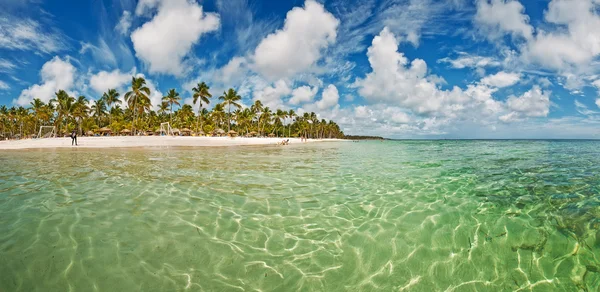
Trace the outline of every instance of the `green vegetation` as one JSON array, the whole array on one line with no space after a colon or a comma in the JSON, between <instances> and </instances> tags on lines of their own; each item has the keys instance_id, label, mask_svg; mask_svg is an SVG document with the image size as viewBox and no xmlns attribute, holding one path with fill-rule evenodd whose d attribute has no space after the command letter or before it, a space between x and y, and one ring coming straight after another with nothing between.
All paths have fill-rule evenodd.
<instances>
[{"instance_id":1,"label":"green vegetation","mask_svg":"<svg viewBox=\"0 0 600 292\"><path fill-rule=\"evenodd\" d=\"M124 96L124 108L119 98L120 94L114 89L110 89L91 104L85 96L71 97L64 89L56 92L55 97L47 103L35 98L29 108L0 106L0 138L32 137L38 133L40 126L54 126L60 136L75 130L81 135L90 131L96 132L103 127L108 127L116 134L128 128L133 133L144 133L158 130L161 122L170 122L173 128L187 128L193 131L210 134L222 129L233 130L243 135L250 133L261 136L283 136L317 138L343 138L344 134L334 121L319 120L314 112L304 114L299 116L292 110L272 109L264 106L260 100L256 100L250 108L242 108L240 104L241 96L233 89L226 90L218 99L222 103L217 103L210 111L205 108L211 101L212 95L209 86L203 82L193 88L193 104L199 103L198 113L194 113L192 106L185 104L175 111L173 106L180 106L181 96L175 89L169 90L156 111L152 110L152 105L149 97L151 93L143 77L132 77L131 88Z\"/></svg>"},{"instance_id":2,"label":"green vegetation","mask_svg":"<svg viewBox=\"0 0 600 292\"><path fill-rule=\"evenodd\" d=\"M351 135L347 135L343 137L345 138L343 139L354 140L386 140L382 137L376 136L361 136Z\"/></svg>"}]
</instances>

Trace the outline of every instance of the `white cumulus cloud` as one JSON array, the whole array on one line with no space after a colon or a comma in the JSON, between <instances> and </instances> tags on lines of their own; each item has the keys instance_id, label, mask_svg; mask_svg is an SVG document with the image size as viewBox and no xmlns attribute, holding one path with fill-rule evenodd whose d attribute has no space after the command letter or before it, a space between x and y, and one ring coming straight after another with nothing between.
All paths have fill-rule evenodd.
<instances>
[{"instance_id":1,"label":"white cumulus cloud","mask_svg":"<svg viewBox=\"0 0 600 292\"><path fill-rule=\"evenodd\" d=\"M333 85L330 85L323 91L321 100L317 101L316 105L318 109L322 110L333 107L334 106L338 104L339 97L339 93L337 88Z\"/></svg>"},{"instance_id":2,"label":"white cumulus cloud","mask_svg":"<svg viewBox=\"0 0 600 292\"><path fill-rule=\"evenodd\" d=\"M282 98L290 94L292 91L286 80L280 79L272 86L267 86L259 90L254 90L253 100L261 100L264 106L271 107L272 109L281 108L283 107L283 103Z\"/></svg>"},{"instance_id":3,"label":"white cumulus cloud","mask_svg":"<svg viewBox=\"0 0 600 292\"><path fill-rule=\"evenodd\" d=\"M438 60L438 63L445 63L449 64L454 68L458 69L469 68L475 68L496 67L501 65L501 63L493 58L466 54L468 53L461 52L457 58L453 59L446 57Z\"/></svg>"},{"instance_id":4,"label":"white cumulus cloud","mask_svg":"<svg viewBox=\"0 0 600 292\"><path fill-rule=\"evenodd\" d=\"M457 87L453 87L452 90L440 90L434 81L429 80L427 73L427 64L422 59L416 59L410 62L398 49L398 40L386 27L380 34L373 39L372 44L369 48L367 54L372 70L365 78L356 80L353 86L358 87L360 95L372 103L385 103L393 105L399 105L411 110L416 113L443 116L452 116L468 107L474 107L481 106L480 110L490 113L498 112L500 106L490 96L495 91L483 85L471 85L464 91Z\"/></svg>"},{"instance_id":5,"label":"white cumulus cloud","mask_svg":"<svg viewBox=\"0 0 600 292\"><path fill-rule=\"evenodd\" d=\"M147 66L150 73L164 73L176 75L182 75L186 70L183 63L193 46L199 42L202 35L217 30L220 24L219 16L214 13L205 13L202 7L194 0L158 0L154 1L140 1L136 13L157 7L158 11L155 16L132 33L131 37L136 54Z\"/></svg>"},{"instance_id":6,"label":"white cumulus cloud","mask_svg":"<svg viewBox=\"0 0 600 292\"><path fill-rule=\"evenodd\" d=\"M545 117L548 115L550 106L550 91L543 91L539 86L535 85L532 89L526 92L522 95L518 97L514 96L510 96L507 101L506 104L508 108L511 112L508 114L501 117L500 119L504 121L508 121L526 117Z\"/></svg>"},{"instance_id":7,"label":"white cumulus cloud","mask_svg":"<svg viewBox=\"0 0 600 292\"><path fill-rule=\"evenodd\" d=\"M267 36L256 48L253 58L255 70L269 79L274 79L292 76L300 72L310 69L321 57L322 51L335 42L339 20L326 10L323 5L312 0L306 0L304 7L297 7L288 12L283 29L277 31Z\"/></svg>"},{"instance_id":8,"label":"white cumulus cloud","mask_svg":"<svg viewBox=\"0 0 600 292\"><path fill-rule=\"evenodd\" d=\"M119 70L114 70L110 72L105 71L101 71L95 74L90 77L90 85L93 90L97 93L101 94L105 92L109 89L118 89L131 82L132 77L134 73L123 73Z\"/></svg>"},{"instance_id":9,"label":"white cumulus cloud","mask_svg":"<svg viewBox=\"0 0 600 292\"><path fill-rule=\"evenodd\" d=\"M70 62L68 58L64 60L57 56L56 56L42 66L40 73L42 84L36 84L22 91L18 99L12 101L14 103L21 106L27 106L34 98L38 98L45 102L47 102L54 97L55 93L60 89L67 91L71 90L74 84L76 69Z\"/></svg>"},{"instance_id":10,"label":"white cumulus cloud","mask_svg":"<svg viewBox=\"0 0 600 292\"><path fill-rule=\"evenodd\" d=\"M304 85L294 89L292 92L292 96L288 102L293 105L296 105L313 101L313 100L319 89L317 86L312 87Z\"/></svg>"},{"instance_id":11,"label":"white cumulus cloud","mask_svg":"<svg viewBox=\"0 0 600 292\"><path fill-rule=\"evenodd\" d=\"M500 38L506 31L516 37L522 37L526 39L531 39L533 34L533 29L529 22L529 17L524 13L525 9L523 5L518 1L508 0L479 0L477 3L477 11L475 17L475 22L480 25L485 35L492 39Z\"/></svg>"},{"instance_id":12,"label":"white cumulus cloud","mask_svg":"<svg viewBox=\"0 0 600 292\"><path fill-rule=\"evenodd\" d=\"M600 25L600 0L553 0L548 3L548 7L544 12L543 22L535 28L529 23L529 17L525 12L524 6L518 0L478 0L477 11L474 20L475 25L493 41L498 41L505 35L512 35L518 53L509 65L529 69L533 68L547 70L567 80L563 84L566 89L576 93L586 84L585 76L597 70L595 61L600 55Z\"/></svg>"},{"instance_id":13,"label":"white cumulus cloud","mask_svg":"<svg viewBox=\"0 0 600 292\"><path fill-rule=\"evenodd\" d=\"M481 81L481 83L487 85L500 88L512 86L518 82L521 76L520 74L516 73L511 73L502 71L495 74L484 77Z\"/></svg>"},{"instance_id":14,"label":"white cumulus cloud","mask_svg":"<svg viewBox=\"0 0 600 292\"><path fill-rule=\"evenodd\" d=\"M242 57L234 57L224 66L218 70L216 78L219 81L227 84L234 81L237 81L247 73L247 69L246 67L247 63L246 58Z\"/></svg>"},{"instance_id":15,"label":"white cumulus cloud","mask_svg":"<svg viewBox=\"0 0 600 292\"><path fill-rule=\"evenodd\" d=\"M548 68L555 69L562 71L573 68L569 68L575 65L575 69L588 66L591 60L600 55L600 16L597 12L600 7L600 2L593 0L580 0L576 1L560 0L554 0L549 3L545 16L545 22L567 28L563 29L550 31L540 31L536 38L530 42L524 52L525 58Z\"/></svg>"}]
</instances>

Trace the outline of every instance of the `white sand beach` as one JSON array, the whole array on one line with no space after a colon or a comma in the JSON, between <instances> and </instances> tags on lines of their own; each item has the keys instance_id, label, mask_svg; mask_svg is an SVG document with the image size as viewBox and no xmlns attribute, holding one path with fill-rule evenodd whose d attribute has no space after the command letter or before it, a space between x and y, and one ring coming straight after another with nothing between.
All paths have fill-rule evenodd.
<instances>
[{"instance_id":1,"label":"white sand beach","mask_svg":"<svg viewBox=\"0 0 600 292\"><path fill-rule=\"evenodd\" d=\"M78 146L71 146L71 138L65 138L29 139L18 140L0 141L0 150L15 150L28 149L51 148L69 148L73 147L86 148L113 148L136 147L213 147L234 146L257 145L276 145L285 139L289 139L289 145L329 141L345 141L340 139L324 139L322 140L310 139L306 142L302 142L299 138L275 138L215 137L151 136L114 136L112 137L78 137Z\"/></svg>"}]
</instances>

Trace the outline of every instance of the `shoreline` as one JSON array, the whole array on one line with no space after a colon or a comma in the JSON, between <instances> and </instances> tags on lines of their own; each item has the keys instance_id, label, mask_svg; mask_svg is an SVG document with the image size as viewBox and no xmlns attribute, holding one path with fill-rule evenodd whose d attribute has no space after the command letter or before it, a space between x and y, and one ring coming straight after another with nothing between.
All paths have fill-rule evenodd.
<instances>
[{"instance_id":1,"label":"shoreline","mask_svg":"<svg viewBox=\"0 0 600 292\"><path fill-rule=\"evenodd\" d=\"M18 140L0 141L0 150L16 150L39 149L74 148L102 149L105 148L142 148L165 147L220 147L241 146L276 145L283 140L289 139L289 144L294 145L319 142L335 142L346 141L342 139L309 139L305 142L301 142L300 138L275 138L215 137L163 136L114 136L110 137L77 137L78 146L71 146L71 141L70 137L62 138L28 139Z\"/></svg>"}]
</instances>

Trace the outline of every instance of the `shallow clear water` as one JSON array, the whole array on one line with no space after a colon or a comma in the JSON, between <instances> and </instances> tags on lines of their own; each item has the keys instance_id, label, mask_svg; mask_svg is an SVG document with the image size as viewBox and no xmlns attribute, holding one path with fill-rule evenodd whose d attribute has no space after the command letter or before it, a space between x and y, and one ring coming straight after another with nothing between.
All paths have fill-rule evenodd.
<instances>
[{"instance_id":1,"label":"shallow clear water","mask_svg":"<svg viewBox=\"0 0 600 292\"><path fill-rule=\"evenodd\" d=\"M509 290L558 291L599 290L600 283L600 142L528 141L389 141L258 147L184 149L42 150L0 153L0 291L262 291L490 291Z\"/></svg>"}]
</instances>

